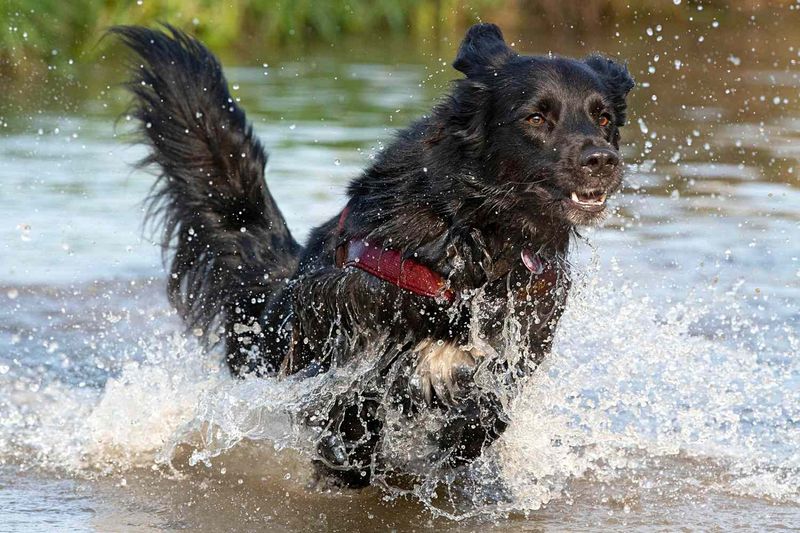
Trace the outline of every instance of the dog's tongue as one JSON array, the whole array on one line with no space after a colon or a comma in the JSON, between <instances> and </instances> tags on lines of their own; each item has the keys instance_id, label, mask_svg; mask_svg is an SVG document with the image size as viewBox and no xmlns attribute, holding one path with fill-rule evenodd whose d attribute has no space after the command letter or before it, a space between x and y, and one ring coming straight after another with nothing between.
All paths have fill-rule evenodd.
<instances>
[{"instance_id":1,"label":"dog's tongue","mask_svg":"<svg viewBox=\"0 0 800 533\"><path fill-rule=\"evenodd\" d=\"M523 263L529 271L537 275L541 274L544 270L544 263L538 255L533 253L525 247L521 253L521 258Z\"/></svg>"}]
</instances>

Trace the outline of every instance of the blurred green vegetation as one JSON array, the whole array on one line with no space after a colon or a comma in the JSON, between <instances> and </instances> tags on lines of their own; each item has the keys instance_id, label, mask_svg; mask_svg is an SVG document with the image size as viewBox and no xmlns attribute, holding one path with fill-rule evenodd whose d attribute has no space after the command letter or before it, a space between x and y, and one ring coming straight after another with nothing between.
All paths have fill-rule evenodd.
<instances>
[{"instance_id":1,"label":"blurred green vegetation","mask_svg":"<svg viewBox=\"0 0 800 533\"><path fill-rule=\"evenodd\" d=\"M307 42L333 42L347 35L376 35L434 34L445 27L466 25L476 20L479 9L502 3L497 0L478 0L463 9L459 0L351 0L344 1L304 0L2 0L4 6L0 14L0 61L13 65L24 59L33 60L62 55L77 56L92 50L105 29L115 24L154 24L158 22L167 22L198 35L214 49L242 46L246 36L256 37L265 45L282 45Z\"/></svg>"},{"instance_id":2,"label":"blurred green vegetation","mask_svg":"<svg viewBox=\"0 0 800 533\"><path fill-rule=\"evenodd\" d=\"M576 31L611 22L652 16L663 13L679 16L697 12L697 6L723 13L791 3L795 0L749 0L730 2L715 0L683 0L677 4L666 0L289 0L0 0L0 72L11 72L69 58L89 56L97 51L97 44L105 29L114 24L153 24L163 21L191 31L216 50L246 51L250 36L267 46L286 46L333 42L349 36L365 37L376 40L409 36L420 42L437 42L446 36L456 41L464 28L477 20L493 20L510 29L552 28L561 25Z\"/></svg>"}]
</instances>

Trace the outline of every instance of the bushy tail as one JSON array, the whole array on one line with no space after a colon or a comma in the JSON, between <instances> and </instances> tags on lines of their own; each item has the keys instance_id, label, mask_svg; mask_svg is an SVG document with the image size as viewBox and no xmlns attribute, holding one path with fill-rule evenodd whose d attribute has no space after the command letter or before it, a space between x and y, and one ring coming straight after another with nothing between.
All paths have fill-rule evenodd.
<instances>
[{"instance_id":1,"label":"bushy tail","mask_svg":"<svg viewBox=\"0 0 800 533\"><path fill-rule=\"evenodd\" d=\"M127 86L135 97L133 113L140 122L144 141L150 148L150 155L141 162L142 166L157 165L161 173L149 200L149 215L163 224L163 248L173 252L168 290L170 300L190 327L212 342L231 333L234 323L247 323L258 316L276 285L295 271L300 250L267 188L264 177L267 156L242 111L230 96L220 64L211 52L195 39L170 26L161 31L131 26L121 26L110 29L138 56L131 66L132 78ZM229 357L234 357L229 343Z\"/></svg>"}]
</instances>

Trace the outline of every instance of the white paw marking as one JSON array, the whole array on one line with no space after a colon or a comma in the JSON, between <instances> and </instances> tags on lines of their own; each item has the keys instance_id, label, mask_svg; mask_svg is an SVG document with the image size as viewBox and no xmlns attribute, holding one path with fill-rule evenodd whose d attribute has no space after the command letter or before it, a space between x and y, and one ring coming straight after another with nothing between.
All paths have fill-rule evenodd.
<instances>
[{"instance_id":1,"label":"white paw marking","mask_svg":"<svg viewBox=\"0 0 800 533\"><path fill-rule=\"evenodd\" d=\"M459 395L459 382L464 376L459 374L466 372L471 372L482 355L473 348L462 347L452 342L437 341L426 339L418 344L413 350L417 357L414 381L421 391L426 403L430 404L435 393L438 398L446 403L455 403Z\"/></svg>"}]
</instances>

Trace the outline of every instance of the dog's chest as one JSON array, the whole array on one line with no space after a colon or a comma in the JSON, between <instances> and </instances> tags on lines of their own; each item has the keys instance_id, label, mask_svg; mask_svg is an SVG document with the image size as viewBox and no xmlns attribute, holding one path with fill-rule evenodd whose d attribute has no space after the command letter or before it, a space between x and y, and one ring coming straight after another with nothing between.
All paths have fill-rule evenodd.
<instances>
[{"instance_id":1,"label":"dog's chest","mask_svg":"<svg viewBox=\"0 0 800 533\"><path fill-rule=\"evenodd\" d=\"M533 342L550 337L565 305L570 284L567 270L559 265L547 266L555 270L546 274L532 272L520 264L515 266L508 274L486 284L476 292L470 310L473 331L494 345L511 340L507 338L509 329L517 330L523 338L515 340Z\"/></svg>"}]
</instances>

